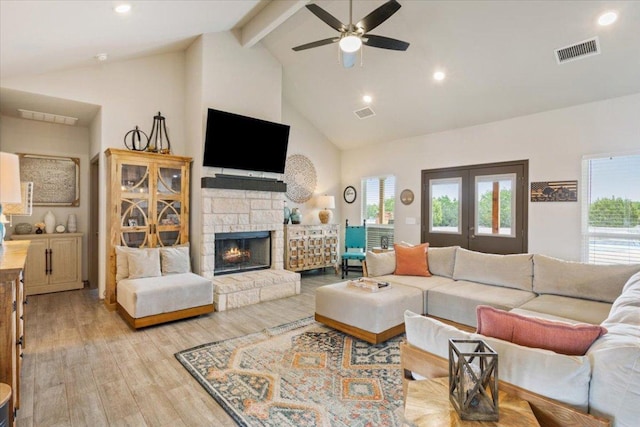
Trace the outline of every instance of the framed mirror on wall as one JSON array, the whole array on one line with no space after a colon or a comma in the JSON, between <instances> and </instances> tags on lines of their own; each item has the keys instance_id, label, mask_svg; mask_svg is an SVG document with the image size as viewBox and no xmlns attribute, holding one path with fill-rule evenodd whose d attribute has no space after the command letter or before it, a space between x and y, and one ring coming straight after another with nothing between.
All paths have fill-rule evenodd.
<instances>
[{"instance_id":1,"label":"framed mirror on wall","mask_svg":"<svg viewBox=\"0 0 640 427\"><path fill-rule=\"evenodd\" d=\"M21 181L33 182L33 206L79 206L80 190L79 186L80 164L80 159L75 157L64 157L18 153L20 160L20 171Z\"/></svg>"}]
</instances>

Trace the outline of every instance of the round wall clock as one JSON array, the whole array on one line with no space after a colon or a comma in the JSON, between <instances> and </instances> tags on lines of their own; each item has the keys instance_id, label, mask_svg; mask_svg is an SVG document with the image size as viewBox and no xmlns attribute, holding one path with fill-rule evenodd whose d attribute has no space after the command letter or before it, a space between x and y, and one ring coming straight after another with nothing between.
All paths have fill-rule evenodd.
<instances>
[{"instance_id":1,"label":"round wall clock","mask_svg":"<svg viewBox=\"0 0 640 427\"><path fill-rule=\"evenodd\" d=\"M350 204L354 202L356 199L357 194L356 189L352 186L347 186L344 191L343 193L343 197L345 201L345 202Z\"/></svg>"},{"instance_id":2,"label":"round wall clock","mask_svg":"<svg viewBox=\"0 0 640 427\"><path fill-rule=\"evenodd\" d=\"M414 194L410 189L406 189L401 192L400 197L401 202L405 205L410 205L414 200Z\"/></svg>"}]
</instances>

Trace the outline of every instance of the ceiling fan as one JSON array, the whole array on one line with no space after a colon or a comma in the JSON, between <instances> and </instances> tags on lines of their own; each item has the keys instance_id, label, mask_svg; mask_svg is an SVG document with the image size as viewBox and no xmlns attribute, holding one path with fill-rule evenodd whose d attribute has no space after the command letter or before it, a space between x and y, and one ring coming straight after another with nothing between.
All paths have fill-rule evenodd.
<instances>
[{"instance_id":1,"label":"ceiling fan","mask_svg":"<svg viewBox=\"0 0 640 427\"><path fill-rule=\"evenodd\" d=\"M306 6L310 11L328 25L340 33L337 37L329 38L293 47L293 51L299 51L339 42L343 66L348 69L355 64L356 56L362 45L392 50L406 51L410 43L388 37L371 34L369 32L380 25L400 9L401 5L395 0L390 0L374 10L355 24L352 19L352 0L349 1L349 25L344 24L325 10L313 3Z\"/></svg>"}]
</instances>

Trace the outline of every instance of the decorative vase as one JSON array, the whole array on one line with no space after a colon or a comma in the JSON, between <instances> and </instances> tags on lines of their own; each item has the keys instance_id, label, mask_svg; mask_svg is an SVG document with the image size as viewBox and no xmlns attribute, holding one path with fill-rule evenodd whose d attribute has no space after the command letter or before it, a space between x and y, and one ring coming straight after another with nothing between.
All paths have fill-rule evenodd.
<instances>
[{"instance_id":1,"label":"decorative vase","mask_svg":"<svg viewBox=\"0 0 640 427\"><path fill-rule=\"evenodd\" d=\"M293 208L291 214L290 213L291 223L294 224L300 224L301 220L301 215L299 210L296 206L296 208Z\"/></svg>"},{"instance_id":2,"label":"decorative vase","mask_svg":"<svg viewBox=\"0 0 640 427\"><path fill-rule=\"evenodd\" d=\"M49 211L44 215L45 230L47 234L51 234L55 232L56 220L55 215L50 211Z\"/></svg>"},{"instance_id":3,"label":"decorative vase","mask_svg":"<svg viewBox=\"0 0 640 427\"><path fill-rule=\"evenodd\" d=\"M36 234L43 234L43 230L40 228L36 228L35 233Z\"/></svg>"},{"instance_id":4,"label":"decorative vase","mask_svg":"<svg viewBox=\"0 0 640 427\"><path fill-rule=\"evenodd\" d=\"M288 224L290 219L291 211L287 206L286 203L286 201L284 201L284 224Z\"/></svg>"},{"instance_id":5,"label":"decorative vase","mask_svg":"<svg viewBox=\"0 0 640 427\"><path fill-rule=\"evenodd\" d=\"M77 230L77 219L75 214L69 214L67 221L67 231L70 233L75 233Z\"/></svg>"}]
</instances>

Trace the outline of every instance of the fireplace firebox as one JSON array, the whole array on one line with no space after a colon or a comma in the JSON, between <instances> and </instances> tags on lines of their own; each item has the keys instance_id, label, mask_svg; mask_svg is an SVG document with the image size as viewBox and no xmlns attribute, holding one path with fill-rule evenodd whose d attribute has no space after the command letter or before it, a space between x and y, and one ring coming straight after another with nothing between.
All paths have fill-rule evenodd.
<instances>
[{"instance_id":1,"label":"fireplace firebox","mask_svg":"<svg viewBox=\"0 0 640 427\"><path fill-rule=\"evenodd\" d=\"M271 233L268 231L261 231L257 232L249 232L215 233L215 256L214 275L219 275L271 268Z\"/></svg>"}]
</instances>

